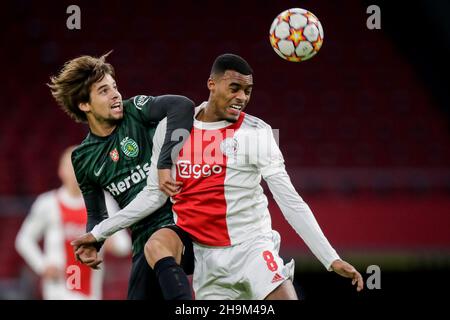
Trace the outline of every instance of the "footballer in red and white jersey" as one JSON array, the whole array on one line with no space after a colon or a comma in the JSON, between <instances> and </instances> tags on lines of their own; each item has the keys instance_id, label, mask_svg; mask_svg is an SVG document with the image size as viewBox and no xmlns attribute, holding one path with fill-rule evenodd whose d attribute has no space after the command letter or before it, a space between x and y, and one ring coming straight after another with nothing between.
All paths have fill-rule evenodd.
<instances>
[{"instance_id":1,"label":"footballer in red and white jersey","mask_svg":"<svg viewBox=\"0 0 450 320\"><path fill-rule=\"evenodd\" d=\"M33 204L29 214L24 221L16 237L16 249L36 274L42 275L47 267L51 266L55 267L61 271L61 276L55 279L42 278L42 298L46 300L79 300L92 299L97 300L102 298L102 286L104 274L102 269L94 270L76 260L70 242L78 236L85 232L87 214L82 196L72 196L63 185L58 189L41 194ZM130 253L131 241L125 232L121 232L111 239L111 247L117 255L125 256ZM110 213L118 212L117 205L110 196L105 195L107 207ZM43 250L38 244L43 239Z\"/></svg>"},{"instance_id":2,"label":"footballer in red and white jersey","mask_svg":"<svg viewBox=\"0 0 450 320\"><path fill-rule=\"evenodd\" d=\"M189 233L197 243L212 246L230 246L271 230L271 220L267 205L267 199L260 184L261 176L266 177L284 169L282 156L269 125L257 118L241 112L238 120L234 123L226 121L214 122L201 122L194 119L194 126L188 139L185 143L176 162L176 180L183 182L183 192L173 197L175 218L176 224ZM196 109L196 113L206 106L206 102Z\"/></svg>"}]
</instances>

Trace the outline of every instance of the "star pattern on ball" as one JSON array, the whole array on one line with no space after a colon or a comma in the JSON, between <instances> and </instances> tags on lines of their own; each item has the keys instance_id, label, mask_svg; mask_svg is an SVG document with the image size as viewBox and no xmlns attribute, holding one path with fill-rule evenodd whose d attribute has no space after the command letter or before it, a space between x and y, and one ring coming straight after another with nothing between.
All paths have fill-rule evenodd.
<instances>
[{"instance_id":1,"label":"star pattern on ball","mask_svg":"<svg viewBox=\"0 0 450 320\"><path fill-rule=\"evenodd\" d=\"M307 39L305 37L303 34L303 29L299 29L299 30L292 28L290 30L290 34L288 38L290 40L292 40L296 48L300 42Z\"/></svg>"},{"instance_id":2,"label":"star pattern on ball","mask_svg":"<svg viewBox=\"0 0 450 320\"><path fill-rule=\"evenodd\" d=\"M291 16L294 14L289 11L286 11L286 12L279 16L279 22L284 21L289 23L290 21L290 16Z\"/></svg>"},{"instance_id":3,"label":"star pattern on ball","mask_svg":"<svg viewBox=\"0 0 450 320\"><path fill-rule=\"evenodd\" d=\"M293 55L292 55L288 57L286 57L287 60L293 62L300 62L301 60L301 58L296 56L294 53Z\"/></svg>"},{"instance_id":4,"label":"star pattern on ball","mask_svg":"<svg viewBox=\"0 0 450 320\"><path fill-rule=\"evenodd\" d=\"M271 33L270 36L270 41L273 47L277 48L278 50L278 42L281 40L277 38L274 33Z\"/></svg>"},{"instance_id":5,"label":"star pattern on ball","mask_svg":"<svg viewBox=\"0 0 450 320\"><path fill-rule=\"evenodd\" d=\"M313 46L315 51L319 51L320 47L321 48L323 41L323 40L319 35L318 38L314 43L313 41Z\"/></svg>"}]
</instances>

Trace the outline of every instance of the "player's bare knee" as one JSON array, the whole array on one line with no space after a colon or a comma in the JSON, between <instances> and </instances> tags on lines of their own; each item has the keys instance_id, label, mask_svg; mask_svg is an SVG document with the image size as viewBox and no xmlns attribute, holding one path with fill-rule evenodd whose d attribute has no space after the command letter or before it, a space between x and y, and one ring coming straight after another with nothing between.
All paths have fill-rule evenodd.
<instances>
[{"instance_id":1,"label":"player's bare knee","mask_svg":"<svg viewBox=\"0 0 450 320\"><path fill-rule=\"evenodd\" d=\"M279 286L270 293L269 294L265 299L266 300L298 300L298 297L296 293L295 289L291 280L287 279Z\"/></svg>"},{"instance_id":2,"label":"player's bare knee","mask_svg":"<svg viewBox=\"0 0 450 320\"><path fill-rule=\"evenodd\" d=\"M145 245L144 250L145 255L148 263L153 268L157 261L163 258L170 256L174 257L179 264L181 259L181 254L183 246L181 241L178 236L173 230L167 229L161 229L152 235Z\"/></svg>"},{"instance_id":3,"label":"player's bare knee","mask_svg":"<svg viewBox=\"0 0 450 320\"><path fill-rule=\"evenodd\" d=\"M163 242L160 241L160 239L154 239L150 238L146 243L144 249L144 253L148 263L153 268L155 263L159 260L165 257L166 255L167 250Z\"/></svg>"}]
</instances>

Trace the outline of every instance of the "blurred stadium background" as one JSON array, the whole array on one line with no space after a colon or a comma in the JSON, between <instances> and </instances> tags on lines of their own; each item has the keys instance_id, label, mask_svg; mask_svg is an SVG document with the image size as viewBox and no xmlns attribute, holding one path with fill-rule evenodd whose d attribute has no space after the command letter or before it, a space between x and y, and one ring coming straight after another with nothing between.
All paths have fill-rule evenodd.
<instances>
[{"instance_id":1,"label":"blurred stadium background","mask_svg":"<svg viewBox=\"0 0 450 320\"><path fill-rule=\"evenodd\" d=\"M448 280L450 268L450 154L448 57L450 52L450 22L444 15L450 8L446 1L373 2L354 0L344 1L189 1L39 1L19 0L2 3L1 35L2 87L3 115L0 122L0 299L39 299L38 281L13 248L15 235L36 195L59 186L56 169L59 154L66 146L79 143L87 133L86 126L74 123L55 104L45 83L67 60L83 54L98 55L114 49L109 61L115 66L119 88L125 98L139 94L158 95L168 93L184 94L199 103L208 98L206 83L212 61L218 54L230 52L242 55L254 67L255 89L247 111L280 129L280 143L293 184L311 207L328 238L342 256L357 267L367 280L366 267L377 264L381 269L381 290L364 292L361 297L394 297L398 294L412 294L427 284L430 273ZM324 46L312 60L297 64L284 61L275 54L269 44L268 31L273 18L282 11L292 7L302 7L311 11L320 19L325 33ZM282 234L282 256L287 259L294 257L297 262L296 284L302 296L311 299L339 294L342 298L355 295L348 281L326 272L283 218L272 199L273 226ZM130 261L106 256L105 299L125 299ZM381 30L366 29L367 6L376 3L381 7ZM81 30L68 30L66 9L71 3L81 7Z\"/></svg>"}]
</instances>

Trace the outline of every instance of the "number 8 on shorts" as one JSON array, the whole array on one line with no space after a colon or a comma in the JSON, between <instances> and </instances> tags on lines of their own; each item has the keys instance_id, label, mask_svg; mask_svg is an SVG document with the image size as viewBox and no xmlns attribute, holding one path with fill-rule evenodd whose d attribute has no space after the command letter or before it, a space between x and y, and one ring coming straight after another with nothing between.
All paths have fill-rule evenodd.
<instances>
[{"instance_id":1,"label":"number 8 on shorts","mask_svg":"<svg viewBox=\"0 0 450 320\"><path fill-rule=\"evenodd\" d=\"M274 259L273 254L269 251L267 250L263 252L263 259L266 261L268 269L273 272L277 270L278 268L278 266L275 260Z\"/></svg>"}]
</instances>

